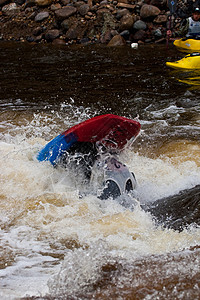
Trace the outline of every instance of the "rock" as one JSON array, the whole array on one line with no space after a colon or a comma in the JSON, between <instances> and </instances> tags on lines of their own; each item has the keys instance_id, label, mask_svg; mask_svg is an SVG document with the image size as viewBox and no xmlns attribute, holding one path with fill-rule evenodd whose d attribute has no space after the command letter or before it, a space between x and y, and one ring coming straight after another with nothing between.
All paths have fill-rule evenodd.
<instances>
[{"instance_id":1,"label":"rock","mask_svg":"<svg viewBox=\"0 0 200 300\"><path fill-rule=\"evenodd\" d=\"M129 9L134 10L136 5L134 5L123 3L119 3L118 2L117 7L125 8Z\"/></svg>"},{"instance_id":2,"label":"rock","mask_svg":"<svg viewBox=\"0 0 200 300\"><path fill-rule=\"evenodd\" d=\"M145 4L141 7L140 14L141 18L144 19L155 17L158 15L159 15L160 11L160 9L155 6L146 4Z\"/></svg>"},{"instance_id":3,"label":"rock","mask_svg":"<svg viewBox=\"0 0 200 300\"><path fill-rule=\"evenodd\" d=\"M61 7L60 3L54 3L56 4L52 4L51 7L51 11L53 11L53 12L59 9L61 9Z\"/></svg>"},{"instance_id":4,"label":"rock","mask_svg":"<svg viewBox=\"0 0 200 300\"><path fill-rule=\"evenodd\" d=\"M51 42L55 39L59 37L60 33L58 29L50 29L52 30L48 30L45 34L45 39L49 42Z\"/></svg>"},{"instance_id":5,"label":"rock","mask_svg":"<svg viewBox=\"0 0 200 300\"><path fill-rule=\"evenodd\" d=\"M20 11L20 8L15 4L17 3L12 3L8 4L4 6L3 5L2 11L5 15L10 16L14 15Z\"/></svg>"},{"instance_id":6,"label":"rock","mask_svg":"<svg viewBox=\"0 0 200 300\"><path fill-rule=\"evenodd\" d=\"M107 5L108 3L108 1L106 0L102 0L100 3L100 5L105 5L103 4Z\"/></svg>"},{"instance_id":7,"label":"rock","mask_svg":"<svg viewBox=\"0 0 200 300\"><path fill-rule=\"evenodd\" d=\"M130 35L130 31L129 30L125 30L121 32L120 35L126 40L128 40Z\"/></svg>"},{"instance_id":8,"label":"rock","mask_svg":"<svg viewBox=\"0 0 200 300\"><path fill-rule=\"evenodd\" d=\"M38 43L39 42L43 39L43 34L41 34L37 36L34 41Z\"/></svg>"},{"instance_id":9,"label":"rock","mask_svg":"<svg viewBox=\"0 0 200 300\"><path fill-rule=\"evenodd\" d=\"M65 45L66 44L64 40L62 39L56 38L58 39L54 39L52 43L54 45Z\"/></svg>"},{"instance_id":10,"label":"rock","mask_svg":"<svg viewBox=\"0 0 200 300\"><path fill-rule=\"evenodd\" d=\"M26 41L31 43L34 42L34 38L32 36L28 36L27 38L26 36Z\"/></svg>"},{"instance_id":11,"label":"rock","mask_svg":"<svg viewBox=\"0 0 200 300\"><path fill-rule=\"evenodd\" d=\"M160 29L159 28L153 31L153 35L157 38L161 38L162 37L162 33Z\"/></svg>"},{"instance_id":12,"label":"rock","mask_svg":"<svg viewBox=\"0 0 200 300\"><path fill-rule=\"evenodd\" d=\"M167 21L167 15L158 15L153 21L154 23L159 24L165 24Z\"/></svg>"},{"instance_id":13,"label":"rock","mask_svg":"<svg viewBox=\"0 0 200 300\"><path fill-rule=\"evenodd\" d=\"M120 2L122 4L128 4L130 2L127 0L119 0L121 1L117 1Z\"/></svg>"},{"instance_id":14,"label":"rock","mask_svg":"<svg viewBox=\"0 0 200 300\"><path fill-rule=\"evenodd\" d=\"M126 15L125 15L121 18L120 23L119 31L130 30L133 26L134 20L132 16L128 14Z\"/></svg>"},{"instance_id":15,"label":"rock","mask_svg":"<svg viewBox=\"0 0 200 300\"><path fill-rule=\"evenodd\" d=\"M50 6L52 4L52 0L35 0L36 5L40 6L38 7L43 7Z\"/></svg>"},{"instance_id":16,"label":"rock","mask_svg":"<svg viewBox=\"0 0 200 300\"><path fill-rule=\"evenodd\" d=\"M146 32L144 30L140 30L136 32L133 36L133 39L136 41L140 41L138 40L144 41L146 37Z\"/></svg>"},{"instance_id":17,"label":"rock","mask_svg":"<svg viewBox=\"0 0 200 300\"><path fill-rule=\"evenodd\" d=\"M139 30L145 30L147 27L146 23L141 20L137 20L134 24L133 27L134 29Z\"/></svg>"},{"instance_id":18,"label":"rock","mask_svg":"<svg viewBox=\"0 0 200 300\"><path fill-rule=\"evenodd\" d=\"M62 8L55 11L55 15L57 19L61 21L68 18L73 15L77 12L77 9L75 7L71 6L66 6Z\"/></svg>"},{"instance_id":19,"label":"rock","mask_svg":"<svg viewBox=\"0 0 200 300\"><path fill-rule=\"evenodd\" d=\"M89 9L90 9L88 4L84 4L82 5L78 8L78 12L79 12L81 16L84 16L88 13Z\"/></svg>"},{"instance_id":20,"label":"rock","mask_svg":"<svg viewBox=\"0 0 200 300\"><path fill-rule=\"evenodd\" d=\"M116 17L116 19L119 19L125 15L130 14L129 10L125 8L123 9L121 9L117 10Z\"/></svg>"},{"instance_id":21,"label":"rock","mask_svg":"<svg viewBox=\"0 0 200 300\"><path fill-rule=\"evenodd\" d=\"M112 38L113 37L111 31L109 30L103 35L102 35L100 40L102 44L107 44Z\"/></svg>"},{"instance_id":22,"label":"rock","mask_svg":"<svg viewBox=\"0 0 200 300\"><path fill-rule=\"evenodd\" d=\"M37 14L37 12L36 11L32 12L29 16L28 14L27 19L32 20L34 20Z\"/></svg>"},{"instance_id":23,"label":"rock","mask_svg":"<svg viewBox=\"0 0 200 300\"><path fill-rule=\"evenodd\" d=\"M102 28L102 33L101 31L102 36L106 34L107 32L111 30L115 30L115 28L116 26L114 17L109 11L102 14L103 25Z\"/></svg>"},{"instance_id":24,"label":"rock","mask_svg":"<svg viewBox=\"0 0 200 300\"><path fill-rule=\"evenodd\" d=\"M116 46L122 46L126 44L126 42L122 36L121 35L117 35L115 36L114 36L108 44L107 46L111 47Z\"/></svg>"},{"instance_id":25,"label":"rock","mask_svg":"<svg viewBox=\"0 0 200 300\"><path fill-rule=\"evenodd\" d=\"M74 21L72 25L70 27L66 33L66 37L69 41L70 40L82 39L84 35L86 28L85 26L81 25L78 21L77 19L76 21Z\"/></svg>"},{"instance_id":26,"label":"rock","mask_svg":"<svg viewBox=\"0 0 200 300\"><path fill-rule=\"evenodd\" d=\"M66 19L61 23L61 29L62 27L63 31L67 31L69 28L69 21L70 20Z\"/></svg>"},{"instance_id":27,"label":"rock","mask_svg":"<svg viewBox=\"0 0 200 300\"><path fill-rule=\"evenodd\" d=\"M61 0L62 5L65 6L69 5L70 4L70 0Z\"/></svg>"},{"instance_id":28,"label":"rock","mask_svg":"<svg viewBox=\"0 0 200 300\"><path fill-rule=\"evenodd\" d=\"M49 17L49 13L46 11L42 12L41 12L37 14L35 18L35 22L41 22L48 18Z\"/></svg>"},{"instance_id":29,"label":"rock","mask_svg":"<svg viewBox=\"0 0 200 300\"><path fill-rule=\"evenodd\" d=\"M83 37L80 41L80 44L87 45L91 43L90 39L86 37L84 39Z\"/></svg>"},{"instance_id":30,"label":"rock","mask_svg":"<svg viewBox=\"0 0 200 300\"><path fill-rule=\"evenodd\" d=\"M34 36L37 36L41 34L42 32L43 34L43 27L39 26L35 28L34 29L32 33Z\"/></svg>"}]
</instances>

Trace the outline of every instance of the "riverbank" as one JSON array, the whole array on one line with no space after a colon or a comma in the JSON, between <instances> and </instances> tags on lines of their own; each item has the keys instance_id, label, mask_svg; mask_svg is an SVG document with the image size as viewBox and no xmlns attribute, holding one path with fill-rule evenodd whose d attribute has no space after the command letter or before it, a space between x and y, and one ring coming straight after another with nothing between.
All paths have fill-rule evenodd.
<instances>
[{"instance_id":1,"label":"riverbank","mask_svg":"<svg viewBox=\"0 0 200 300\"><path fill-rule=\"evenodd\" d=\"M111 45L120 45L129 44L134 42L141 43L160 43L165 42L166 32L168 21L169 10L167 6L167 2L162 0L153 0L144 2L140 2L129 0L109 0L97 1L87 0L83 1L71 0L13 0L0 0L0 40L27 41L33 43L74 44L88 44L99 43Z\"/></svg>"}]
</instances>

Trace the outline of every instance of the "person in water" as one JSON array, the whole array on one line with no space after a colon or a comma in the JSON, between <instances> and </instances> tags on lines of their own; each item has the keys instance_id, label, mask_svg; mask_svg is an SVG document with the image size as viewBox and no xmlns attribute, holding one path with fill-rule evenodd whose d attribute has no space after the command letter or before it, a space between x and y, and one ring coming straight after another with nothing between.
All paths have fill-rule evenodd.
<instances>
[{"instance_id":1,"label":"person in water","mask_svg":"<svg viewBox=\"0 0 200 300\"><path fill-rule=\"evenodd\" d=\"M190 38L199 38L200 40L200 8L198 7L196 7L193 9L192 16L184 20L182 25L180 29L177 31L171 32L173 31L169 30L167 32L167 36L170 37L186 37L187 39Z\"/></svg>"},{"instance_id":2,"label":"person in water","mask_svg":"<svg viewBox=\"0 0 200 300\"><path fill-rule=\"evenodd\" d=\"M61 166L71 170L77 179L80 174L82 183L84 183L89 189L89 185L93 186L97 183L99 183L98 192L98 199L105 200L109 198L113 198L114 199L125 194L128 194L135 189L136 185L136 180L134 174L130 172L127 166L119 161L117 153L107 149L105 146L99 145L89 142L76 142L60 159L57 164Z\"/></svg>"}]
</instances>

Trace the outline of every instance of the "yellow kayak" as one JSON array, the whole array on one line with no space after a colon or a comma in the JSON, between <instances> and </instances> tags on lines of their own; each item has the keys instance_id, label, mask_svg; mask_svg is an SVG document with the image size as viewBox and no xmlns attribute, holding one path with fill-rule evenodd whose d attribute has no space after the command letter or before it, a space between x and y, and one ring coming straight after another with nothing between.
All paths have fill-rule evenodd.
<instances>
[{"instance_id":1,"label":"yellow kayak","mask_svg":"<svg viewBox=\"0 0 200 300\"><path fill-rule=\"evenodd\" d=\"M179 51L190 53L196 52L200 52L200 40L194 39L188 39L182 38L184 39L179 39L175 40L173 44L174 44Z\"/></svg>"},{"instance_id":2,"label":"yellow kayak","mask_svg":"<svg viewBox=\"0 0 200 300\"><path fill-rule=\"evenodd\" d=\"M183 58L177 61L173 62L166 62L166 66L176 69L200 69L200 53L192 53L187 55Z\"/></svg>"}]
</instances>

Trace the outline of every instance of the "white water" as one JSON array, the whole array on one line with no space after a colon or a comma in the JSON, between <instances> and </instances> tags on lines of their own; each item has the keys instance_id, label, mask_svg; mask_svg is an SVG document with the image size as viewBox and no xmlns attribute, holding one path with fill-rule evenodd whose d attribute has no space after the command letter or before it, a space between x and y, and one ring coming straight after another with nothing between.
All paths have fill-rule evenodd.
<instances>
[{"instance_id":1,"label":"white water","mask_svg":"<svg viewBox=\"0 0 200 300\"><path fill-rule=\"evenodd\" d=\"M154 255L165 255L200 244L200 232L198 228L191 228L180 233L172 230L156 227L151 215L142 211L139 206L133 211L126 209L113 200L102 201L91 194L80 199L78 189L82 190L73 176L60 169L54 169L48 162L40 163L35 158L37 152L47 141L44 136L51 138L72 125L70 116L62 122L60 114L52 112L52 115L35 114L30 122L23 118L16 121L9 120L1 124L3 129L2 138L0 145L0 164L1 168L0 217L1 228L0 235L1 264L0 275L0 299L14 299L29 295L44 295L48 293L55 295L68 293L72 295L87 288L89 284L94 283L100 278L100 269L105 263L125 260L131 262L139 258ZM192 187L200 183L200 168L196 158L200 150L200 146L196 144L196 149L190 159L174 160L165 155L152 159L134 152L134 148L123 153L121 158L135 174L138 183L137 192L139 200L143 203L154 201L163 197L176 194L181 190ZM76 118L75 123L89 117L89 112L79 113L75 112ZM192 263L188 267L198 273L197 266ZM178 158L182 158L183 150L176 154ZM180 264L180 269L187 273L185 266ZM173 263L168 271L173 273Z\"/></svg>"}]
</instances>

